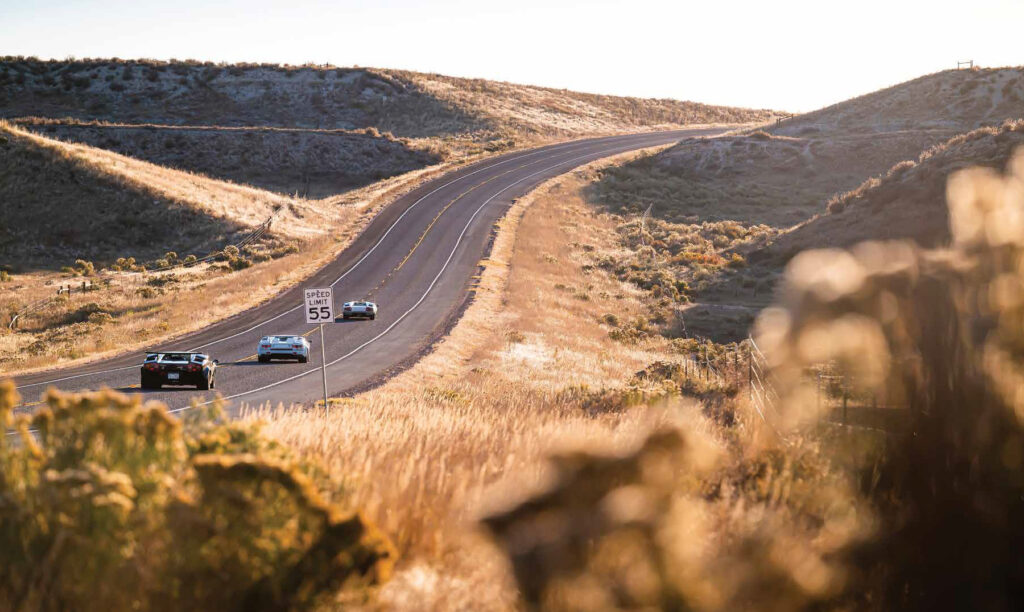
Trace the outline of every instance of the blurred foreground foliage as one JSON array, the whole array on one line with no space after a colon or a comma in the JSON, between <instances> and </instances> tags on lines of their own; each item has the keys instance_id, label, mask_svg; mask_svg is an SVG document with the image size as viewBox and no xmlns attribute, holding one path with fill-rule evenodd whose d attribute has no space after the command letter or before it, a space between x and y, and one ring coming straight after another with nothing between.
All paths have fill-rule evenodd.
<instances>
[{"instance_id":1,"label":"blurred foreground foliage","mask_svg":"<svg viewBox=\"0 0 1024 612\"><path fill-rule=\"evenodd\" d=\"M46 393L45 406L33 416L12 416L19 399L12 382L0 382L0 425L16 429L18 437L0 437L0 610L283 610L307 608L340 588L364 586L386 578L396 557L388 540L358 514L343 514L323 501L307 474L313 469L292 459L286 449L260 435L259 425L223 421L218 404L186 422L171 417L162 403L146 403L108 390L81 394Z\"/></svg>"},{"instance_id":2,"label":"blurred foreground foliage","mask_svg":"<svg viewBox=\"0 0 1024 612\"><path fill-rule=\"evenodd\" d=\"M949 249L923 250L906 243L864 243L849 251L812 251L796 256L788 269L780 303L758 319L758 339L768 357L779 394L777 422L769 429L748 415L705 435L694 431L658 431L633 453L616 457L580 454L555 457L551 484L542 492L484 520L509 555L524 599L531 608L551 610L639 609L696 610L898 609L1019 610L1024 604L1024 329L1024 152L1014 157L1005 176L988 169L969 169L952 176L948 189L953 242ZM872 393L908 413L907 428L885 432L820 425L811 369L828 362L853 376Z\"/></svg>"}]
</instances>

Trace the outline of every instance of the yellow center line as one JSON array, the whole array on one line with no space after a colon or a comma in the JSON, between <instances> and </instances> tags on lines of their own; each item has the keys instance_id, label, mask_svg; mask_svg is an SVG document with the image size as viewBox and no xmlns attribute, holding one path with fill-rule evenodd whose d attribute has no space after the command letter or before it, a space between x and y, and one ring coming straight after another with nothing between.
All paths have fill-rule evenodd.
<instances>
[{"instance_id":1,"label":"yellow center line","mask_svg":"<svg viewBox=\"0 0 1024 612\"><path fill-rule=\"evenodd\" d=\"M435 216L408 253L402 260L368 295L372 295L386 283L395 273L399 271L412 256L421 244L442 215L453 205L471 192L495 180L533 164L537 162L525 163L477 184L462 192L455 198L447 203Z\"/></svg>"}]
</instances>

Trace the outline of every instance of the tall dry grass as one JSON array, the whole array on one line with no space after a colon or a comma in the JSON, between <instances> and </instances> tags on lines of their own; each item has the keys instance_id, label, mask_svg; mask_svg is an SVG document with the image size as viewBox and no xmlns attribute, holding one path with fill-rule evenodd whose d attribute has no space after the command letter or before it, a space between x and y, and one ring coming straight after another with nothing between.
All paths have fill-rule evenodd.
<instances>
[{"instance_id":1,"label":"tall dry grass","mask_svg":"<svg viewBox=\"0 0 1024 612\"><path fill-rule=\"evenodd\" d=\"M357 513L343 513L322 500L310 475L316 468L297 461L286 450L260 434L258 426L226 423L218 415L219 407L184 424L168 415L166 406L106 391L77 395L49 391L45 407L32 416L11 417L19 399L10 381L0 381L0 426L15 427L19 437L0 436L0 564L0 608L7 610L283 610L308 609L343 586L364 586L387 578L395 556L390 543Z\"/></svg>"},{"instance_id":2,"label":"tall dry grass","mask_svg":"<svg viewBox=\"0 0 1024 612\"><path fill-rule=\"evenodd\" d=\"M475 521L486 509L524 491L543 485L551 475L545 457L554 450L584 446L617 453L635 444L645 433L668 421L696 419L696 428L705 427L682 400L661 401L651 410L644 399L664 396L658 380L647 394L631 393L632 375L654 361L670 358L667 341L654 338L627 347L611 338L603 316L613 310L626 318L643 316L645 309L637 290L600 271L578 274L574 291L588 294L588 300L565 296L566 270L581 270L590 257L583 243L618 249L614 221L591 211L580 197L579 186L593 177L592 169L551 181L516 204L503 222L472 305L448 338L416 366L377 390L331 404L331 409L265 411L254 416L268 420L266 431L304 456L324 463L347 500L363 509L393 538L404 558L394 580L382 590L378 606L408 609L516 609L517 597L508 568L497 550L476 534Z\"/></svg>"}]
</instances>

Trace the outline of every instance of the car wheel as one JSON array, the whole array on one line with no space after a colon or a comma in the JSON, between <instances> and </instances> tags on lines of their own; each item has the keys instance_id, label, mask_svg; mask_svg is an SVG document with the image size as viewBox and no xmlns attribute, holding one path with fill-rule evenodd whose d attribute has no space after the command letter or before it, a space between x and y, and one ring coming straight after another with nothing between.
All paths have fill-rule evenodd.
<instances>
[{"instance_id":1,"label":"car wheel","mask_svg":"<svg viewBox=\"0 0 1024 612\"><path fill-rule=\"evenodd\" d=\"M349 319L349 315L347 314L343 314L343 320L347 320Z\"/></svg>"},{"instance_id":2,"label":"car wheel","mask_svg":"<svg viewBox=\"0 0 1024 612\"><path fill-rule=\"evenodd\" d=\"M161 385L155 383L149 380L143 380L140 387L144 390L150 390L159 389Z\"/></svg>"},{"instance_id":3,"label":"car wheel","mask_svg":"<svg viewBox=\"0 0 1024 612\"><path fill-rule=\"evenodd\" d=\"M306 356L300 356L297 360L301 363L307 363L308 361L308 357Z\"/></svg>"},{"instance_id":4,"label":"car wheel","mask_svg":"<svg viewBox=\"0 0 1024 612\"><path fill-rule=\"evenodd\" d=\"M197 390L208 390L212 387L210 378L204 378L197 386Z\"/></svg>"},{"instance_id":5,"label":"car wheel","mask_svg":"<svg viewBox=\"0 0 1024 612\"><path fill-rule=\"evenodd\" d=\"M258 362L261 363L268 363L270 360L269 356L265 356L262 355L258 356Z\"/></svg>"},{"instance_id":6,"label":"car wheel","mask_svg":"<svg viewBox=\"0 0 1024 612\"><path fill-rule=\"evenodd\" d=\"M375 320L375 314L371 314L369 317L370 320Z\"/></svg>"}]
</instances>

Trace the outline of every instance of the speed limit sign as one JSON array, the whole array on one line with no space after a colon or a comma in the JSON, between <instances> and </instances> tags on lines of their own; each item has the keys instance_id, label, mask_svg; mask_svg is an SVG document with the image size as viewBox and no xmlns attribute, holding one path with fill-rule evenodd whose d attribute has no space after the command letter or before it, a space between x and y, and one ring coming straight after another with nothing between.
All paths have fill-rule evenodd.
<instances>
[{"instance_id":1,"label":"speed limit sign","mask_svg":"<svg viewBox=\"0 0 1024 612\"><path fill-rule=\"evenodd\" d=\"M308 288L304 290L305 304L305 313L306 323L319 324L333 322L335 317L333 308L334 304L332 292L332 288Z\"/></svg>"}]
</instances>

